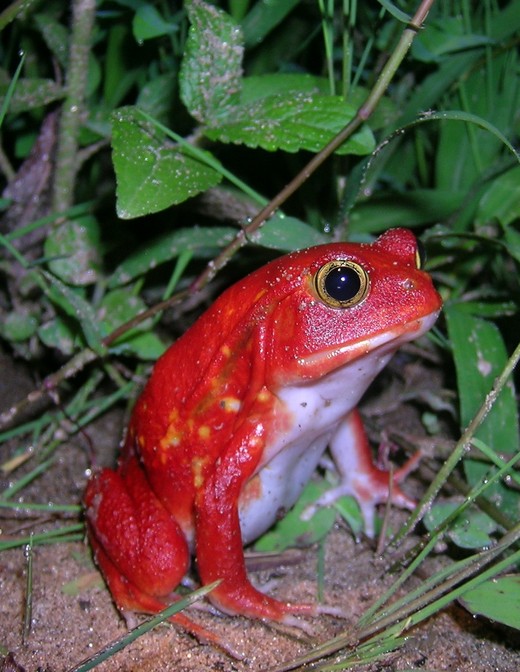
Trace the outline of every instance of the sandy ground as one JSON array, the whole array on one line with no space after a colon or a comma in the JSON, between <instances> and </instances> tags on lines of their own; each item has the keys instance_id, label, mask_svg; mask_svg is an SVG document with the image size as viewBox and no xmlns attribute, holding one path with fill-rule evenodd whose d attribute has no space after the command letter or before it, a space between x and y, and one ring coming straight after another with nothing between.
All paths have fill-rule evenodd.
<instances>
[{"instance_id":1,"label":"sandy ground","mask_svg":"<svg viewBox=\"0 0 520 672\"><path fill-rule=\"evenodd\" d=\"M2 672L26 671L69 672L109 643L126 633L128 628L115 609L109 594L91 560L88 545L80 541L36 547L33 552L32 627L24 642L22 633L26 585L26 566L23 549L0 552L0 668ZM180 672L198 670L232 672L269 670L310 650L317 644L347 629L391 582L387 563L377 559L368 541L355 542L347 528L340 523L326 541L324 588L326 604L341 606L348 616L344 620L326 616L306 620L313 630L313 636L282 632L268 625L237 617L232 618L197 612L194 617L246 655L245 661L232 660L220 651L199 643L189 635L169 625L156 628L99 666L100 672L161 670ZM520 668L520 640L518 633L471 617L461 606L455 605L412 631L403 647L373 665L355 669L394 671L408 670L474 672L518 672ZM24 492L25 501L76 503L81 499L88 463L84 439L76 437L60 449L53 466ZM255 573L253 577L259 586L269 581L269 592L283 599L314 601L317 593L317 548L297 552L298 561L293 564L278 560L270 569ZM0 510L1 537L16 536L77 522L77 516L58 520ZM0 408L5 408L31 388L33 382L8 358L0 355ZM98 452L110 459L121 433L122 414L114 413L89 432ZM2 463L9 447L1 446Z\"/></svg>"}]
</instances>

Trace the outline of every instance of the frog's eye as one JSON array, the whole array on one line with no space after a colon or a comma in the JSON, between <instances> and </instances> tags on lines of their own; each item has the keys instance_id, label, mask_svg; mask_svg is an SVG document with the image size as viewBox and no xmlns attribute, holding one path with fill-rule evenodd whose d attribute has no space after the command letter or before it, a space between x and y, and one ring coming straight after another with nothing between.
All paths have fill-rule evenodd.
<instances>
[{"instance_id":1,"label":"frog's eye","mask_svg":"<svg viewBox=\"0 0 520 672\"><path fill-rule=\"evenodd\" d=\"M425 248L423 244L420 240L417 240L417 247L415 255L415 259L416 267L419 270L423 268L426 262L426 252Z\"/></svg>"},{"instance_id":2,"label":"frog's eye","mask_svg":"<svg viewBox=\"0 0 520 672\"><path fill-rule=\"evenodd\" d=\"M361 266L353 262L345 260L336 260L327 263L319 269L314 278L315 289L319 297L323 302L332 307L345 308L359 303L365 296L368 290L369 284L368 276Z\"/></svg>"}]
</instances>

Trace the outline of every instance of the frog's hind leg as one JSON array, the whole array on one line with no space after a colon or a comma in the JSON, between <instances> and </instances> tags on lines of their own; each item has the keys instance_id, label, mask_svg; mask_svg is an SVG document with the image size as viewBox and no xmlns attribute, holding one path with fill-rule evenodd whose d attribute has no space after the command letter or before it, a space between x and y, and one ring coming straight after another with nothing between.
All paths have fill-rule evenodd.
<instances>
[{"instance_id":1,"label":"frog's hind leg","mask_svg":"<svg viewBox=\"0 0 520 672\"><path fill-rule=\"evenodd\" d=\"M155 614L163 610L177 598L172 592L180 582L187 570L189 562L189 551L181 530L152 492L136 460L131 460L125 467L124 479L119 472L106 469L93 476L88 485L85 497L89 536L96 561L102 572L116 604L129 623L131 612ZM168 619L201 641L217 646L234 658L241 659L243 655L217 635L180 613Z\"/></svg>"},{"instance_id":2,"label":"frog's hind leg","mask_svg":"<svg viewBox=\"0 0 520 672\"><path fill-rule=\"evenodd\" d=\"M156 614L163 610L178 597L170 595L168 601L164 602L157 598L145 593L122 576L95 538L91 536L91 544L95 555L96 561L104 576L107 584L120 612L125 618L129 627L133 626L133 612ZM233 658L240 660L244 658L243 654L219 636L187 617L182 613L178 613L167 619L173 624L192 635L201 642L218 647Z\"/></svg>"},{"instance_id":3,"label":"frog's hind leg","mask_svg":"<svg viewBox=\"0 0 520 672\"><path fill-rule=\"evenodd\" d=\"M124 476L118 471L105 469L93 476L88 484L85 496L86 510L90 538L98 549L97 554L101 559L100 546L113 565L112 574L118 574L138 588L142 593L159 598L172 592L187 571L189 563L189 550L181 529L152 491L137 460L133 458L125 466ZM113 594L117 603L120 586L115 584Z\"/></svg>"},{"instance_id":4,"label":"frog's hind leg","mask_svg":"<svg viewBox=\"0 0 520 672\"><path fill-rule=\"evenodd\" d=\"M154 614L164 609L168 605L155 597L141 590L129 580L124 577L112 562L102 547L94 536L90 534L90 542L93 550L96 563L100 569L105 579L107 585L119 610L122 614L130 627L133 625L131 616L133 612Z\"/></svg>"}]
</instances>

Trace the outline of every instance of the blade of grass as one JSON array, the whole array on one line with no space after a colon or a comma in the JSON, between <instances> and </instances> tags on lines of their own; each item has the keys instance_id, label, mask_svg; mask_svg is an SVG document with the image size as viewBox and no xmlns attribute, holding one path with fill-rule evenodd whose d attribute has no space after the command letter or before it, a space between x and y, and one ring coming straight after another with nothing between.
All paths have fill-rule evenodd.
<instances>
[{"instance_id":1,"label":"blade of grass","mask_svg":"<svg viewBox=\"0 0 520 672\"><path fill-rule=\"evenodd\" d=\"M4 246L9 253L16 259L21 266L25 269L29 268L29 263L25 259L21 253L14 247L4 235L0 234L0 244Z\"/></svg>"},{"instance_id":2,"label":"blade of grass","mask_svg":"<svg viewBox=\"0 0 520 672\"><path fill-rule=\"evenodd\" d=\"M419 596L399 610L394 611L391 616L384 616L376 621L366 630L362 631L361 636L383 629L390 623L408 618L410 627L433 615L462 595L466 591L474 588L514 565L520 560L520 550L506 557L488 569L478 573L485 566L520 540L520 524L509 534L504 536L499 545L490 551L485 551L477 556L473 556L474 560L469 565L465 560L462 567L455 563L455 570L448 580L424 595Z\"/></svg>"},{"instance_id":3,"label":"blade of grass","mask_svg":"<svg viewBox=\"0 0 520 672\"><path fill-rule=\"evenodd\" d=\"M24 550L24 555L26 562L26 589L23 625L22 640L25 645L30 634L32 621L32 597L33 575L33 536L31 535L29 543L26 546Z\"/></svg>"},{"instance_id":4,"label":"blade of grass","mask_svg":"<svg viewBox=\"0 0 520 672\"><path fill-rule=\"evenodd\" d=\"M474 435L477 429L482 422L512 374L520 359L520 342L490 391L483 402L480 408L458 441L452 453L444 463L415 510L411 514L409 518L393 539L390 545L394 545L408 534L423 517L450 474L469 449Z\"/></svg>"},{"instance_id":5,"label":"blade of grass","mask_svg":"<svg viewBox=\"0 0 520 672\"><path fill-rule=\"evenodd\" d=\"M448 566L429 579L426 585L422 584L413 592L411 601L407 595L398 602L398 608L389 613L383 612L379 618L363 628L356 628L338 636L315 648L311 652L277 668L270 672L287 672L288 670L301 669L308 663L315 663L318 659L338 653L342 648L358 647L361 640L377 641L393 634L400 633L436 613L467 591L490 579L516 563L520 558L520 551L511 554L485 571L480 571L520 541L520 523L508 533L492 548ZM316 665L313 669L328 669Z\"/></svg>"},{"instance_id":6,"label":"blade of grass","mask_svg":"<svg viewBox=\"0 0 520 672\"><path fill-rule=\"evenodd\" d=\"M468 112L457 110L447 110L441 112L429 111L423 114L423 116L416 120L412 125L432 121L446 120L453 121L461 121L466 123L475 125L486 130L500 140L504 144L520 164L520 153L500 130L493 124L484 118Z\"/></svg>"},{"instance_id":7,"label":"blade of grass","mask_svg":"<svg viewBox=\"0 0 520 672\"><path fill-rule=\"evenodd\" d=\"M30 472L25 475L13 484L0 493L0 500L7 500L13 496L25 487L47 469L52 464L53 460L46 460L38 465Z\"/></svg>"},{"instance_id":8,"label":"blade of grass","mask_svg":"<svg viewBox=\"0 0 520 672\"><path fill-rule=\"evenodd\" d=\"M67 672L87 672L108 659L141 636L200 599L213 590L220 582L216 581L195 591L185 598L174 603L152 618L139 625L123 637L108 645L94 656L67 670Z\"/></svg>"},{"instance_id":9,"label":"blade of grass","mask_svg":"<svg viewBox=\"0 0 520 672\"><path fill-rule=\"evenodd\" d=\"M7 89L7 91L0 108L0 128L1 128L6 114L7 114L8 109L18 81L20 77L23 66L25 62L25 53L22 53L20 59L19 63Z\"/></svg>"},{"instance_id":10,"label":"blade of grass","mask_svg":"<svg viewBox=\"0 0 520 672\"><path fill-rule=\"evenodd\" d=\"M61 213L54 212L50 214L35 220L25 226L16 229L6 234L4 238L8 241L12 241L16 239L21 238L38 229L65 219L70 220L76 219L91 213L94 205L94 201L89 201L72 206Z\"/></svg>"},{"instance_id":11,"label":"blade of grass","mask_svg":"<svg viewBox=\"0 0 520 672\"><path fill-rule=\"evenodd\" d=\"M372 606L360 619L359 624L363 625L369 622L380 608L384 605L411 576L437 544L441 536L453 521L457 518L490 487L504 476L509 474L514 466L520 459L520 454L516 454L506 463L502 463L500 469L490 476L483 482L471 490L457 509L447 517L443 521L436 529L431 532L420 542L421 546L425 545L411 563L402 573L387 592L379 599ZM417 549L410 550L411 555L415 553ZM394 609L396 602L389 609ZM439 580L444 579L441 574Z\"/></svg>"},{"instance_id":12,"label":"blade of grass","mask_svg":"<svg viewBox=\"0 0 520 672\"><path fill-rule=\"evenodd\" d=\"M0 509L11 509L17 511L39 511L52 514L57 513L80 513L82 510L82 506L76 504L66 505L62 505L50 503L47 504L35 503L0 501Z\"/></svg>"},{"instance_id":13,"label":"blade of grass","mask_svg":"<svg viewBox=\"0 0 520 672\"><path fill-rule=\"evenodd\" d=\"M37 533L22 537L18 537L9 539L4 537L0 542L0 551L22 547L28 544L32 538L33 545L40 545L52 543L63 543L66 541L72 541L81 540L84 535L84 526L81 522L77 524L66 526L38 534Z\"/></svg>"}]
</instances>

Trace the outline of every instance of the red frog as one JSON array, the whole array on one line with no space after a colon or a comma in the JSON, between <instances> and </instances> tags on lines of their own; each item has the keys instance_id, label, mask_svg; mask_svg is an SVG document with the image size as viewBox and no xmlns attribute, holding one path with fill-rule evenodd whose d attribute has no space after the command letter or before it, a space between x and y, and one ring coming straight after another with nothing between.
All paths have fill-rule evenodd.
<instances>
[{"instance_id":1,"label":"red frog","mask_svg":"<svg viewBox=\"0 0 520 672\"><path fill-rule=\"evenodd\" d=\"M359 501L369 536L373 534L374 507L390 498L398 506L412 508L414 504L397 485L409 469L395 470L393 487L389 487L390 474L375 467L356 406L365 390L401 344L418 338L433 326L441 307L441 299L423 269L416 239L409 230L393 229L371 244L332 243L288 254L264 266L224 292L196 323L159 359L134 409L117 469L105 469L91 476L85 496L90 540L116 603L123 610L157 612L173 600L172 592L188 570L191 556L196 555L198 574L203 585L222 580L208 598L225 613L291 623L296 614L319 614L317 605L281 602L253 588L245 570L243 547L263 533L295 503L328 446L336 465L341 483L322 498L321 505L349 493Z\"/></svg>"}]
</instances>

